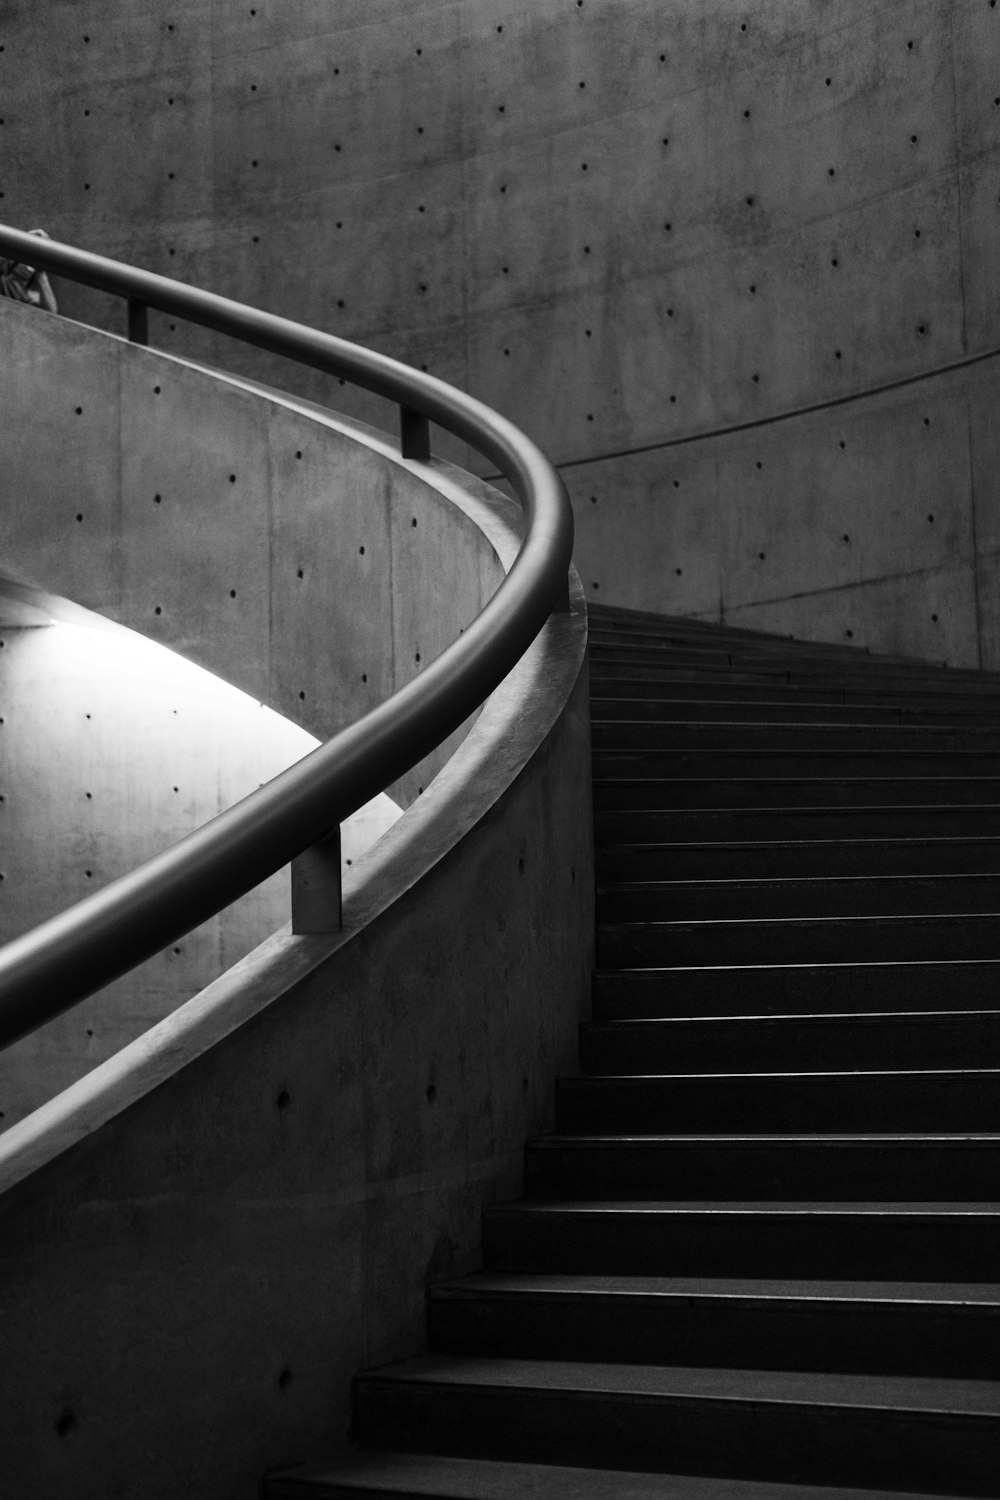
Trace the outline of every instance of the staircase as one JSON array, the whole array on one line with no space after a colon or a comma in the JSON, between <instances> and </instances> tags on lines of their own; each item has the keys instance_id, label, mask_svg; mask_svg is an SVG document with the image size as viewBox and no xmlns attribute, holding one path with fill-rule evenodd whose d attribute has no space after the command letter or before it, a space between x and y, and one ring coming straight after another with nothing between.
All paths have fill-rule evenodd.
<instances>
[{"instance_id":1,"label":"staircase","mask_svg":"<svg viewBox=\"0 0 1000 1500\"><path fill-rule=\"evenodd\" d=\"M358 1496L531 1497L699 1500L831 1500L876 1493L1000 1497L1000 677L618 610L592 609L591 665L599 924L593 1020L581 1030L581 1076L558 1080L556 1135L528 1144L526 1200L485 1214L483 1273L429 1292L429 1355L358 1377L354 1433L362 1449L350 1463L272 1475L264 1489L270 1500Z\"/></svg>"}]
</instances>

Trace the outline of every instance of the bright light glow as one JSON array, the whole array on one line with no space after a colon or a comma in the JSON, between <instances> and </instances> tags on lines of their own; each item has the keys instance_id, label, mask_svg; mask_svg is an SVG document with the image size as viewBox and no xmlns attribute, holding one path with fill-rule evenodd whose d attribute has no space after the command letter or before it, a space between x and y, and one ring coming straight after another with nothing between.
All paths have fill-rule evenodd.
<instances>
[{"instance_id":1,"label":"bright light glow","mask_svg":"<svg viewBox=\"0 0 1000 1500\"><path fill-rule=\"evenodd\" d=\"M57 693L60 679L72 683L75 697L82 682L93 686L96 701L126 703L129 723L136 727L129 739L141 746L143 732L177 737L179 754L197 754L208 765L211 755L224 767L228 798L236 802L319 745L319 739L242 691L143 635L110 623L93 628L60 621L56 628L36 631L35 666L47 694ZM386 794L379 795L342 824L342 848L345 864L353 864L403 812Z\"/></svg>"}]
</instances>

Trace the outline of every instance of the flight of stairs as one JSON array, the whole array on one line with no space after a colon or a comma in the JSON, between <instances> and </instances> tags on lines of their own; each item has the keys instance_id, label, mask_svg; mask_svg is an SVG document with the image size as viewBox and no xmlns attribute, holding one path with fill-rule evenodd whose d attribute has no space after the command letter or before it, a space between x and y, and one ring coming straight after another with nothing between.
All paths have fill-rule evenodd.
<instances>
[{"instance_id":1,"label":"flight of stairs","mask_svg":"<svg viewBox=\"0 0 1000 1500\"><path fill-rule=\"evenodd\" d=\"M270 1477L268 1500L355 1496L652 1500L827 1500L879 1493L1000 1497L1000 678L621 610L593 609L591 655L599 925L593 1020L581 1029L581 1076L558 1080L556 1134L528 1144L526 1200L486 1212L483 1273L429 1293L429 1355L357 1378L354 1461Z\"/></svg>"}]
</instances>

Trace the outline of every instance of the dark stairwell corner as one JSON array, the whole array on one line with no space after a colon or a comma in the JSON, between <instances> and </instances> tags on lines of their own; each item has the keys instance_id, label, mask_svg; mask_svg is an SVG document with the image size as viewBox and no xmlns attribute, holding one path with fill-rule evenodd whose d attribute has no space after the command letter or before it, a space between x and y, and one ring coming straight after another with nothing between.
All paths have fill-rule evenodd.
<instances>
[{"instance_id":1,"label":"dark stairwell corner","mask_svg":"<svg viewBox=\"0 0 1000 1500\"><path fill-rule=\"evenodd\" d=\"M361 1496L673 1497L677 1500L839 1499L884 1493L991 1497L1000 1494L1000 1136L997 1132L1000 1031L996 986L1000 953L1000 676L614 609L591 610L591 678L599 925L593 1020L582 1027L579 1076L556 1080L556 1133L527 1144L525 1200L486 1211L481 1274L430 1290L428 1355L356 1379L353 1462L275 1473L263 1485L268 1500Z\"/></svg>"}]
</instances>

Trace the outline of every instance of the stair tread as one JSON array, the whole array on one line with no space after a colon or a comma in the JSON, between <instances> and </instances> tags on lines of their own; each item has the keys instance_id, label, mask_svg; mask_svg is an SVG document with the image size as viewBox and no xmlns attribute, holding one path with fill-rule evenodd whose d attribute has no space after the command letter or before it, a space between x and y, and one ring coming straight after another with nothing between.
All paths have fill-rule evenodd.
<instances>
[{"instance_id":1,"label":"stair tread","mask_svg":"<svg viewBox=\"0 0 1000 1500\"><path fill-rule=\"evenodd\" d=\"M960 971L964 967L1000 966L1000 959L981 958L961 959L885 960L871 960L859 959L836 962L798 961L770 964L729 965L725 964L672 965L650 964L623 967L603 965L598 972L600 977L628 977L639 974L658 974L665 976L678 973L693 972L705 973L733 971L746 976L778 970L814 971L867 969L878 970L936 969Z\"/></svg>"},{"instance_id":2,"label":"stair tread","mask_svg":"<svg viewBox=\"0 0 1000 1500\"><path fill-rule=\"evenodd\" d=\"M613 1471L613 1481L606 1470L419 1455L369 1453L331 1467L321 1466L273 1477L268 1493L278 1500L305 1500L337 1485L336 1493L381 1493L439 1496L444 1500L513 1500L535 1498L544 1500L630 1500L945 1500L926 1493L837 1488L721 1478Z\"/></svg>"},{"instance_id":3,"label":"stair tread","mask_svg":"<svg viewBox=\"0 0 1000 1500\"><path fill-rule=\"evenodd\" d=\"M869 1024L888 1023L938 1023L951 1025L967 1020L1000 1020L1000 1010L985 1008L974 1009L927 1010L759 1013L655 1017L623 1017L607 1020L597 1019L580 1023L586 1030L626 1032L631 1028L638 1030L642 1028L727 1027L752 1023L766 1028L791 1024L809 1026L838 1026L847 1023Z\"/></svg>"},{"instance_id":4,"label":"stair tread","mask_svg":"<svg viewBox=\"0 0 1000 1500\"><path fill-rule=\"evenodd\" d=\"M855 1145L877 1145L889 1148L895 1145L975 1146L1000 1144L1000 1132L831 1132L754 1132L628 1133L622 1132L596 1133L568 1132L532 1138L528 1144L533 1149L615 1146L624 1149L677 1144L732 1148L744 1145L749 1149L762 1145L798 1147L804 1144ZM736 1075L742 1077L759 1075Z\"/></svg>"},{"instance_id":5,"label":"stair tread","mask_svg":"<svg viewBox=\"0 0 1000 1500\"><path fill-rule=\"evenodd\" d=\"M615 929L701 930L725 927L756 928L781 928L815 926L829 928L839 925L876 924L895 925L941 921L953 924L965 920L979 922L1000 918L1000 912L985 911L959 912L940 911L915 914L884 914L783 916L690 918L675 920L641 919L632 921L616 920L598 923L598 931Z\"/></svg>"},{"instance_id":6,"label":"stair tread","mask_svg":"<svg viewBox=\"0 0 1000 1500\"><path fill-rule=\"evenodd\" d=\"M750 1402L757 1406L773 1402L802 1406L812 1405L875 1408L1000 1418L1000 1403L995 1382L922 1376L896 1376L657 1365L622 1364L426 1354L361 1376L362 1383L384 1381L451 1386L530 1389L535 1392L562 1391L633 1400L640 1398L679 1398Z\"/></svg>"},{"instance_id":7,"label":"stair tread","mask_svg":"<svg viewBox=\"0 0 1000 1500\"><path fill-rule=\"evenodd\" d=\"M487 1209L488 1215L611 1215L658 1216L667 1218L695 1213L716 1216L772 1216L813 1218L819 1216L889 1218L980 1218L991 1221L1000 1217L1000 1201L975 1203L892 1201L757 1200L605 1200L558 1201L526 1200Z\"/></svg>"},{"instance_id":8,"label":"stair tread","mask_svg":"<svg viewBox=\"0 0 1000 1500\"><path fill-rule=\"evenodd\" d=\"M692 849L722 852L751 850L758 851L817 849L824 850L878 848L890 847L902 851L915 848L951 849L955 848L1000 849L1000 836L983 835L979 836L937 836L901 838L844 838L799 840L781 839L759 840L709 840L687 841L660 840L641 843L633 839L609 841L601 845L601 853L626 853L641 849L645 853L658 850L667 853Z\"/></svg>"},{"instance_id":9,"label":"stair tread","mask_svg":"<svg viewBox=\"0 0 1000 1500\"><path fill-rule=\"evenodd\" d=\"M569 1082L589 1087L606 1083L623 1084L656 1081L664 1083L683 1081L686 1087L700 1079L751 1079L772 1080L832 1078L854 1079L859 1077L892 1079L921 1078L957 1079L973 1076L989 1079L1000 1079L1000 1068L910 1068L777 1069L735 1073L729 1070L701 1070L697 1072L673 1073L658 1072L567 1074L559 1075L559 1083Z\"/></svg>"},{"instance_id":10,"label":"stair tread","mask_svg":"<svg viewBox=\"0 0 1000 1500\"><path fill-rule=\"evenodd\" d=\"M923 874L866 874L739 877L698 879L601 880L596 887L597 897L613 895L620 901L631 895L661 895L666 898L690 894L731 895L735 900L742 893L753 894L766 891L789 892L803 890L815 892L848 890L860 886L870 886L878 890L921 891L928 886L954 889L962 885L985 887L1000 881L1000 870L992 871L953 872L939 875Z\"/></svg>"},{"instance_id":11,"label":"stair tread","mask_svg":"<svg viewBox=\"0 0 1000 1500\"><path fill-rule=\"evenodd\" d=\"M557 1274L478 1272L463 1279L430 1289L431 1299L463 1299L489 1295L539 1296L544 1295L655 1297L669 1300L700 1297L772 1300L899 1303L904 1305L933 1303L947 1306L980 1305L1000 1309L1000 1283L900 1282L776 1278L772 1279L606 1275L561 1275Z\"/></svg>"},{"instance_id":12,"label":"stair tread","mask_svg":"<svg viewBox=\"0 0 1000 1500\"><path fill-rule=\"evenodd\" d=\"M860 819L886 810L878 807L860 806L849 810L835 804L811 804L800 806L768 806L764 809L750 806L742 808L712 807L700 807L696 810L699 818L714 815L721 815L733 819L743 816L759 817L763 811L770 818L786 815L798 817L813 814L843 817L847 811ZM936 812L949 813L960 811L963 815L1000 813L1000 803L968 803L956 809L950 804L929 803L917 804L901 803L892 807L891 812L896 815L911 813L927 814ZM659 839L652 841L667 848L675 848L689 842L700 848L710 843L742 845L748 842L755 846L761 841L727 840L715 841L667 840ZM665 810L654 807L638 807L612 811L633 817L649 813L661 813ZM849 839L823 840L809 839L808 843L857 843L865 840ZM636 846L636 839L608 841L608 844ZM799 841L786 840L769 841L780 845ZM883 843L880 838L868 842ZM971 842L960 838L956 842Z\"/></svg>"},{"instance_id":13,"label":"stair tread","mask_svg":"<svg viewBox=\"0 0 1000 1500\"><path fill-rule=\"evenodd\" d=\"M439 1497L443 1500L560 1500L679 1500L944 1500L927 1493L884 1492L870 1489L820 1487L786 1483L596 1469L400 1452L366 1451L331 1464L311 1465L270 1476L265 1493L279 1500L321 1500L322 1495L379 1494Z\"/></svg>"}]
</instances>

